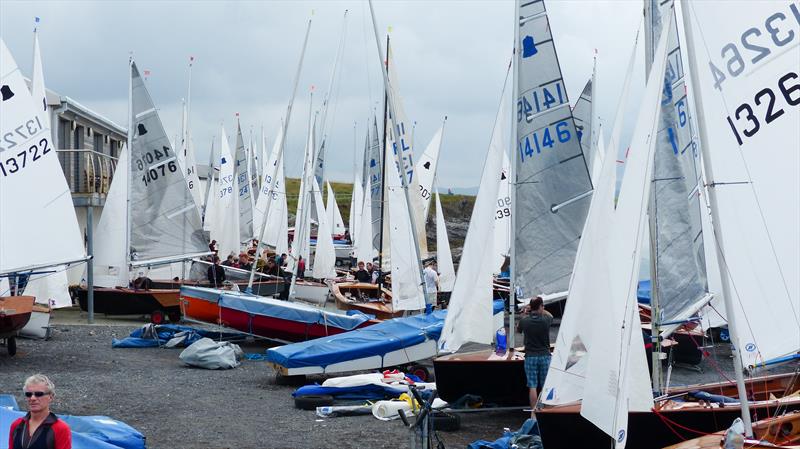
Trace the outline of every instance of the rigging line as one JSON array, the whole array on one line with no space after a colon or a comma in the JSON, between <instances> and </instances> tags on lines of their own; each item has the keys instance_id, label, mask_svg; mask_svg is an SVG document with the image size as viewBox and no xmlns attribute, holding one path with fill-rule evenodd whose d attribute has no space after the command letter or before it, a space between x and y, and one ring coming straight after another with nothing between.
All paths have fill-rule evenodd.
<instances>
[{"instance_id":1,"label":"rigging line","mask_svg":"<svg viewBox=\"0 0 800 449\"><path fill-rule=\"evenodd\" d=\"M770 250L777 267L785 293L797 323L800 327L800 321L797 321L798 313L793 302L791 300L791 295L782 266L779 261L775 245L762 208L760 199L753 184L750 169L744 156L741 145L737 145L739 151L738 153L747 176L750 187L758 209L760 219L770 245ZM699 34L707 54L711 54L703 32L702 27L698 27ZM726 112L731 115L726 99L721 90L717 94L721 99ZM696 14L694 10L694 6L690 3L687 3L695 17L695 22L697 22ZM699 88L694 86L696 90Z\"/></svg>"}]
</instances>

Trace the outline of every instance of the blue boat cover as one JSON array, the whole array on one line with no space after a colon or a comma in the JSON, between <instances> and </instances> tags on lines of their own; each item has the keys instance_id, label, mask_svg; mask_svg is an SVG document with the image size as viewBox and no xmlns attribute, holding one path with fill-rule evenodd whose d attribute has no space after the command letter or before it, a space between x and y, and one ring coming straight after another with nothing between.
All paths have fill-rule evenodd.
<instances>
[{"instance_id":1,"label":"blue boat cover","mask_svg":"<svg viewBox=\"0 0 800 449\"><path fill-rule=\"evenodd\" d=\"M209 331L192 327L179 325L156 325L148 324L131 332L130 336L123 339L112 339L112 348L136 348L159 347L163 346L173 338L181 336L184 337L183 341L175 347L186 347L198 340L205 337L211 338L215 340L228 340L241 338L241 334L223 333L216 331Z\"/></svg>"},{"instance_id":2,"label":"blue boat cover","mask_svg":"<svg viewBox=\"0 0 800 449\"><path fill-rule=\"evenodd\" d=\"M651 280L643 280L638 283L637 295L637 299L639 303L649 305L651 301Z\"/></svg>"},{"instance_id":3,"label":"blue boat cover","mask_svg":"<svg viewBox=\"0 0 800 449\"><path fill-rule=\"evenodd\" d=\"M308 324L319 324L336 327L345 330L352 330L370 319L364 314L347 315L343 313L330 312L311 306L237 292L226 292L221 295L219 302L220 307L239 311L254 315L259 315Z\"/></svg>"},{"instance_id":4,"label":"blue boat cover","mask_svg":"<svg viewBox=\"0 0 800 449\"><path fill-rule=\"evenodd\" d=\"M105 416L73 416L60 414L57 416L68 424L72 432L72 449L145 449L145 437L139 431L124 423ZM4 436L0 441L0 449L7 449L8 439L11 423L18 418L24 416L26 412L0 407L0 435Z\"/></svg>"},{"instance_id":5,"label":"blue boat cover","mask_svg":"<svg viewBox=\"0 0 800 449\"><path fill-rule=\"evenodd\" d=\"M337 363L373 356L384 356L388 353L421 343L427 340L438 340L442 331L447 310L440 310L427 315L423 314L388 320L374 325L349 332L269 349L267 353L267 360L287 368L295 368L319 366L324 367ZM503 301L494 301L494 314L502 313L504 306Z\"/></svg>"},{"instance_id":6,"label":"blue boat cover","mask_svg":"<svg viewBox=\"0 0 800 449\"><path fill-rule=\"evenodd\" d=\"M339 399L366 400L370 400L390 398L395 398L408 391L408 388L400 388L389 385L381 385L371 384L348 387L327 387L316 384L302 386L292 393L292 397L311 395L329 395Z\"/></svg>"}]
</instances>

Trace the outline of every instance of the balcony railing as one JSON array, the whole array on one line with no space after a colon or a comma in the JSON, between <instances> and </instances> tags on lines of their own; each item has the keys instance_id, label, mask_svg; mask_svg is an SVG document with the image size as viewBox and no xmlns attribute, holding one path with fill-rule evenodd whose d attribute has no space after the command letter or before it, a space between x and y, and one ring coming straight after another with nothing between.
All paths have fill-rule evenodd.
<instances>
[{"instance_id":1,"label":"balcony railing","mask_svg":"<svg viewBox=\"0 0 800 449\"><path fill-rule=\"evenodd\" d=\"M57 149L58 157L71 191L74 194L107 194L117 165L117 158L89 149Z\"/></svg>"}]
</instances>

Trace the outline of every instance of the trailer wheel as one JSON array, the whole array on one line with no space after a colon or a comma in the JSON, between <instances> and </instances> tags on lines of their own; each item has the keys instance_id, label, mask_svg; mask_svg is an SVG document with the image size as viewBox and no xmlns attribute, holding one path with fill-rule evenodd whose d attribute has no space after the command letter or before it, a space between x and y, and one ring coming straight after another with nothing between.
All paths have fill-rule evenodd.
<instances>
[{"instance_id":1,"label":"trailer wheel","mask_svg":"<svg viewBox=\"0 0 800 449\"><path fill-rule=\"evenodd\" d=\"M176 311L172 311L167 314L168 319L171 323L176 324L180 322L182 318L182 314L180 312Z\"/></svg>"},{"instance_id":2,"label":"trailer wheel","mask_svg":"<svg viewBox=\"0 0 800 449\"><path fill-rule=\"evenodd\" d=\"M441 431L450 432L459 430L461 422L460 417L456 414L436 411L431 415L432 422L432 426L435 431Z\"/></svg>"},{"instance_id":3,"label":"trailer wheel","mask_svg":"<svg viewBox=\"0 0 800 449\"><path fill-rule=\"evenodd\" d=\"M407 368L406 372L415 376L419 378L423 382L428 382L430 376L430 372L424 365L411 365Z\"/></svg>"},{"instance_id":4,"label":"trailer wheel","mask_svg":"<svg viewBox=\"0 0 800 449\"><path fill-rule=\"evenodd\" d=\"M294 400L296 408L303 410L316 410L317 407L324 406L328 406L332 405L334 401L333 396L329 395L305 395L303 396L297 396Z\"/></svg>"},{"instance_id":5,"label":"trailer wheel","mask_svg":"<svg viewBox=\"0 0 800 449\"><path fill-rule=\"evenodd\" d=\"M156 310L151 313L151 323L158 325L163 324L165 320L165 315L163 311L161 310Z\"/></svg>"},{"instance_id":6,"label":"trailer wheel","mask_svg":"<svg viewBox=\"0 0 800 449\"><path fill-rule=\"evenodd\" d=\"M9 356L13 356L16 354L17 350L16 341L16 337L11 336L6 339L7 350L9 355Z\"/></svg>"}]
</instances>

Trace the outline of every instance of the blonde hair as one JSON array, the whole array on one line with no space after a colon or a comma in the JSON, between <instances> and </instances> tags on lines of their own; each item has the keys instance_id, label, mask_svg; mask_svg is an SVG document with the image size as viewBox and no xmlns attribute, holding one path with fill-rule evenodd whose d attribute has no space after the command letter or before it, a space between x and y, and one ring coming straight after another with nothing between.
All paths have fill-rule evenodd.
<instances>
[{"instance_id":1,"label":"blonde hair","mask_svg":"<svg viewBox=\"0 0 800 449\"><path fill-rule=\"evenodd\" d=\"M34 384L44 385L47 389L47 393L51 395L55 395L55 388L53 383L46 375L40 374L34 374L25 380L23 388L26 388Z\"/></svg>"}]
</instances>

